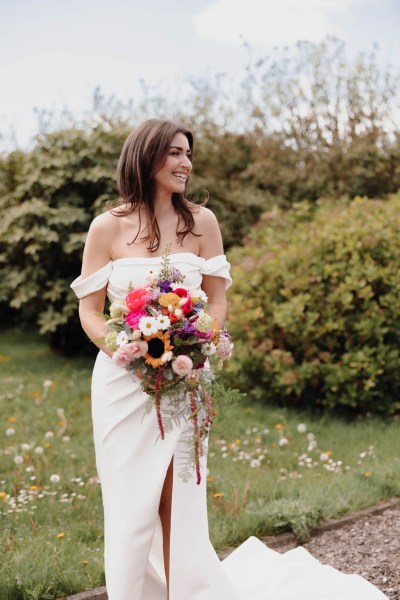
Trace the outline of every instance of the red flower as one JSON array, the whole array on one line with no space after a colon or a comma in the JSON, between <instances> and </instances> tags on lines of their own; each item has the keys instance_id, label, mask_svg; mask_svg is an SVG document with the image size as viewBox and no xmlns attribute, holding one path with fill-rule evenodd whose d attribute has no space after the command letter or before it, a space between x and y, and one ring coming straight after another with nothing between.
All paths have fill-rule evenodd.
<instances>
[{"instance_id":1,"label":"red flower","mask_svg":"<svg viewBox=\"0 0 400 600\"><path fill-rule=\"evenodd\" d=\"M148 290L141 288L137 288L139 289L134 290L127 295L125 301L127 306L130 311L135 311L142 308L150 299L150 294Z\"/></svg>"},{"instance_id":2,"label":"red flower","mask_svg":"<svg viewBox=\"0 0 400 600\"><path fill-rule=\"evenodd\" d=\"M186 301L181 307L182 312L185 314L192 312L193 310L192 302L188 290L187 290L183 288L177 288L173 290L173 293L177 295L182 298L186 299Z\"/></svg>"}]
</instances>

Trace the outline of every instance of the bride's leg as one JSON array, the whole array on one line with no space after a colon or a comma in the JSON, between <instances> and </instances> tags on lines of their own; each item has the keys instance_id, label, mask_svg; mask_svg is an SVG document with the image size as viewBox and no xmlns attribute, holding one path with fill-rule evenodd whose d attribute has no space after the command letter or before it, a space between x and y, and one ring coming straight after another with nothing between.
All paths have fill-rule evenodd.
<instances>
[{"instance_id":1,"label":"bride's leg","mask_svg":"<svg viewBox=\"0 0 400 600\"><path fill-rule=\"evenodd\" d=\"M163 537L163 545L164 565L167 583L168 597L169 599L169 574L170 552L170 542L171 520L172 491L173 483L173 459L172 459L168 468L166 475L160 500L159 513L162 527Z\"/></svg>"}]
</instances>

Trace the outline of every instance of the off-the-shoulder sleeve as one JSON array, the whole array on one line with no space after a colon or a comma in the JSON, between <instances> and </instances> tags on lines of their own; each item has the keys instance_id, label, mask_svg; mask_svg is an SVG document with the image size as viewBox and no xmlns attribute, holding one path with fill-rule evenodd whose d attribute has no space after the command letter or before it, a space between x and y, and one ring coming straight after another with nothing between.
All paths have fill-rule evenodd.
<instances>
[{"instance_id":1,"label":"off-the-shoulder sleeve","mask_svg":"<svg viewBox=\"0 0 400 600\"><path fill-rule=\"evenodd\" d=\"M74 280L70 286L74 291L78 298L82 298L105 287L106 286L112 271L112 260L110 262L92 274L85 278L79 277Z\"/></svg>"},{"instance_id":2,"label":"off-the-shoulder sleeve","mask_svg":"<svg viewBox=\"0 0 400 600\"><path fill-rule=\"evenodd\" d=\"M227 260L225 255L219 255L209 259L205 260L201 268L201 273L204 275L208 275L220 277L224 278L226 282L226 288L230 287L232 280L230 276L230 264Z\"/></svg>"}]
</instances>

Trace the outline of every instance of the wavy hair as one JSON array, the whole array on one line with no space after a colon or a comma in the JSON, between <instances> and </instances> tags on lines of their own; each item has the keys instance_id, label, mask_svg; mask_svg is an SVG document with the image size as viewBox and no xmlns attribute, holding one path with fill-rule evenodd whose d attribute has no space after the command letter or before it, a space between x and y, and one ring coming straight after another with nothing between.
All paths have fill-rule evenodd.
<instances>
[{"instance_id":1,"label":"wavy hair","mask_svg":"<svg viewBox=\"0 0 400 600\"><path fill-rule=\"evenodd\" d=\"M124 143L117 167L117 184L121 200L128 206L124 210L112 213L118 216L125 216L130 214L138 208L139 218L139 230L130 245L136 241L141 231L142 211L145 216L148 232L140 239L148 243L147 249L150 253L158 250L160 243L160 231L154 208L156 192L155 176L165 163L173 139L179 132L187 137L191 153L190 161L193 159L193 135L183 124L165 119L149 119L132 130ZM189 233L193 233L195 223L192 211L194 206L185 198L188 190L188 178L186 182L184 193L172 193L172 203L178 215L178 224L176 233L178 241L182 244L184 239Z\"/></svg>"}]
</instances>

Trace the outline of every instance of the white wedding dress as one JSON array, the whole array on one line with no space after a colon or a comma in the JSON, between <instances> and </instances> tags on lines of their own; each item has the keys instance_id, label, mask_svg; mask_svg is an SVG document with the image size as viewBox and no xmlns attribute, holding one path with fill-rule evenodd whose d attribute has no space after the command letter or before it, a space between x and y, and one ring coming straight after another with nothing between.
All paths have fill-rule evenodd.
<instances>
[{"instance_id":1,"label":"white wedding dress","mask_svg":"<svg viewBox=\"0 0 400 600\"><path fill-rule=\"evenodd\" d=\"M173 458L173 492L171 518L170 559L170 600L379 600L387 597L360 576L344 574L315 560L304 548L297 548L282 555L269 548L252 536L221 563L209 540L206 500L206 457L202 463L202 481L198 486L194 477L186 482L179 476L180 462L187 448L185 441L191 426L183 422L160 439L155 411L146 412L145 407L148 397L141 388L140 381L100 351L96 360L92 382L92 414L97 467L101 484L104 508L106 581L109 600L166 600L167 596L163 560L161 523L158 514L160 497L168 466ZM136 287L142 285L150 271L159 271L160 257L145 258L125 258L112 261L85 279L78 277L71 286L79 298L106 287L110 300L125 297L130 284ZM225 278L227 286L231 283L228 263L223 255L207 260L189 253L171 254L171 265L179 268L185 277L185 287L200 287L203 274Z\"/></svg>"}]
</instances>

